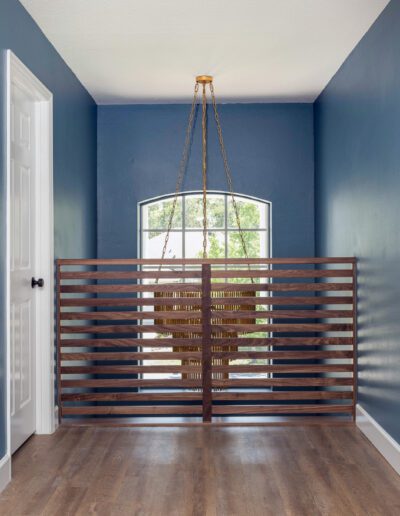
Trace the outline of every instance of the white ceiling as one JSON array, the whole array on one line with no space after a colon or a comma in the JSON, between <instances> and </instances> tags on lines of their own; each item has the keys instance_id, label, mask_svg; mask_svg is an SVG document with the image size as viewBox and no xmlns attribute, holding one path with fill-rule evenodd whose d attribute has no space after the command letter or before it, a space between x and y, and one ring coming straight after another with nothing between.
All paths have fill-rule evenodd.
<instances>
[{"instance_id":1,"label":"white ceiling","mask_svg":"<svg viewBox=\"0 0 400 516\"><path fill-rule=\"evenodd\" d=\"M195 75L200 74L211 74L215 76L215 89L219 100L233 102L313 101L323 89L355 46L390 0L200 0L196 2L192 0L20 0L70 67L99 104L127 103L184 102L191 98Z\"/></svg>"}]
</instances>

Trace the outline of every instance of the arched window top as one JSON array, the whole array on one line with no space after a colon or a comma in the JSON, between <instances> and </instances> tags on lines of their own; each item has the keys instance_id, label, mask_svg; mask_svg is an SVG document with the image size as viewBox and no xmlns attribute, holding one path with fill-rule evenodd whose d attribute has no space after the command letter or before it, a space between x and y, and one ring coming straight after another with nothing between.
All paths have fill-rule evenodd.
<instances>
[{"instance_id":1,"label":"arched window top","mask_svg":"<svg viewBox=\"0 0 400 516\"><path fill-rule=\"evenodd\" d=\"M184 192L179 194L165 258L201 258L203 241L203 209L201 192ZM208 257L213 258L245 258L230 192L208 191L207 199ZM235 199L239 211L240 223L245 239L249 257L270 257L270 202L235 193ZM140 251L139 255L143 258L160 258L162 252L174 198L173 194L140 202L139 232Z\"/></svg>"}]
</instances>

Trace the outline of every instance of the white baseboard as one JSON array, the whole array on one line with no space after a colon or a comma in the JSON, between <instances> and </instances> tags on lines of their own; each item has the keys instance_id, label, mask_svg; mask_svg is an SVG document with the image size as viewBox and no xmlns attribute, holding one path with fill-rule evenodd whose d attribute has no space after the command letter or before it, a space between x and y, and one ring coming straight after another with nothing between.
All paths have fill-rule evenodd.
<instances>
[{"instance_id":1,"label":"white baseboard","mask_svg":"<svg viewBox=\"0 0 400 516\"><path fill-rule=\"evenodd\" d=\"M0 461L0 492L4 490L4 489L11 480L11 459L9 455L5 455Z\"/></svg>"},{"instance_id":2,"label":"white baseboard","mask_svg":"<svg viewBox=\"0 0 400 516\"><path fill-rule=\"evenodd\" d=\"M356 411L356 423L358 427L377 449L384 457L397 473L400 475L400 444L391 437L367 411L357 404Z\"/></svg>"}]
</instances>

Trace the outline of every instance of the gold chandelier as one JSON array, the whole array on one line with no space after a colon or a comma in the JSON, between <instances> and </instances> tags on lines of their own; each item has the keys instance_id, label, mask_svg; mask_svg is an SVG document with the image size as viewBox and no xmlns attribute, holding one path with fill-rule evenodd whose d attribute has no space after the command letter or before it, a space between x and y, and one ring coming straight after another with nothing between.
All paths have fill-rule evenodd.
<instances>
[{"instance_id":1,"label":"gold chandelier","mask_svg":"<svg viewBox=\"0 0 400 516\"><path fill-rule=\"evenodd\" d=\"M180 163L174 198L172 205L164 244L161 259L165 258L169 237L171 230L179 193L180 193L188 161L191 140L193 131L196 107L198 102L198 93L201 85L202 89L202 193L203 215L203 259L207 259L207 142L207 85L210 91L211 100L221 153L227 184L232 200L232 204L239 232L242 247L245 258L248 258L247 248L244 235L241 227L238 207L235 199L231 172L226 152L213 84L213 77L209 75L198 75L196 79L193 98L190 110L183 151Z\"/></svg>"}]
</instances>

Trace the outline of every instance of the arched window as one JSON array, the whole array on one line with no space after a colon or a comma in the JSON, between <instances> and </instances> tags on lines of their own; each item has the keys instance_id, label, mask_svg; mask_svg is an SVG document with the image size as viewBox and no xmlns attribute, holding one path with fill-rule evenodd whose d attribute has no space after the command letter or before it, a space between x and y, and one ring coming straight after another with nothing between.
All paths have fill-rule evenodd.
<instances>
[{"instance_id":1,"label":"arched window","mask_svg":"<svg viewBox=\"0 0 400 516\"><path fill-rule=\"evenodd\" d=\"M203 217L202 196L201 192L186 192L179 195L165 258L201 258L203 247ZM245 258L231 197L230 193L209 191L207 195L208 258ZM244 236L249 257L270 257L270 202L242 195L234 194L240 217L240 223ZM168 195L140 203L139 238L140 251L138 255L142 258L160 258L164 244L174 196Z\"/></svg>"},{"instance_id":2,"label":"arched window","mask_svg":"<svg viewBox=\"0 0 400 516\"><path fill-rule=\"evenodd\" d=\"M201 192L184 192L179 195L165 258L202 258L203 248L203 209ZM208 258L241 258L245 257L230 193L222 192L207 192L207 200ZM248 256L255 258L270 258L270 203L251 197L235 194L235 199L239 212L240 223L246 243ZM144 258L161 258L172 207L174 195L168 195L140 203L139 224L139 257ZM256 364L268 364L268 359L241 359L234 362L239 365ZM147 379L162 378L172 378L177 375L164 373L147 373L142 376ZM164 362L157 360L145 360L146 365L163 365ZM251 373L251 377L267 377L269 373ZM231 373L231 377L246 377L247 373ZM142 337L150 339L158 335L147 333ZM143 351L155 351L160 350L144 346ZM143 307L143 311L155 309L151 307ZM257 336L267 336L266 332L257 334ZM258 352L269 349L257 347ZM248 351L252 348L239 348L239 350ZM152 266L143 266L143 268L152 268ZM181 364L177 359L175 365Z\"/></svg>"}]
</instances>

